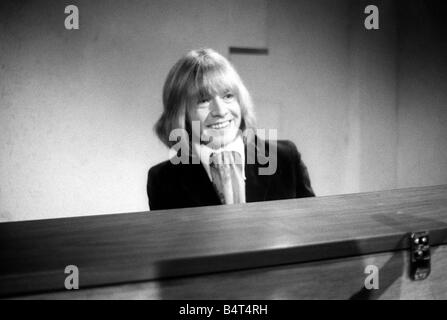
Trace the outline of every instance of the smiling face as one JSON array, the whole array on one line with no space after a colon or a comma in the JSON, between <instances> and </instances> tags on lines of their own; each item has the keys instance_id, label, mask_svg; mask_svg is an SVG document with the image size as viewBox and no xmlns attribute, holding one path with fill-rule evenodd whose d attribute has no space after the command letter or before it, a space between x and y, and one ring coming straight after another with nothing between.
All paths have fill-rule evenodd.
<instances>
[{"instance_id":1,"label":"smiling face","mask_svg":"<svg viewBox=\"0 0 447 320\"><path fill-rule=\"evenodd\" d=\"M238 73L227 59L212 49L205 48L191 51L176 62L169 72L163 87L163 113L155 125L155 131L162 142L169 148L178 147L178 141L176 134L178 129L183 133L187 133L189 139L186 139L190 147L192 136L194 144L196 140L211 147L218 148L232 142L240 132L245 140L248 130L256 128L256 118L254 112L254 107L249 93Z\"/></svg>"},{"instance_id":2,"label":"smiling face","mask_svg":"<svg viewBox=\"0 0 447 320\"><path fill-rule=\"evenodd\" d=\"M207 145L215 149L223 147L235 139L240 131L241 125L243 121L242 110L240 103L240 80L234 69L222 57L222 61L218 62L212 59L201 64L195 71L187 95L186 121L188 121L195 140Z\"/></svg>"},{"instance_id":3,"label":"smiling face","mask_svg":"<svg viewBox=\"0 0 447 320\"><path fill-rule=\"evenodd\" d=\"M189 121L193 123L196 121L200 124L200 141L216 149L224 146L233 141L238 135L242 120L241 109L236 95L230 87L222 90L214 90L200 94L189 107L187 113ZM198 135L199 133L193 130L193 134Z\"/></svg>"}]
</instances>

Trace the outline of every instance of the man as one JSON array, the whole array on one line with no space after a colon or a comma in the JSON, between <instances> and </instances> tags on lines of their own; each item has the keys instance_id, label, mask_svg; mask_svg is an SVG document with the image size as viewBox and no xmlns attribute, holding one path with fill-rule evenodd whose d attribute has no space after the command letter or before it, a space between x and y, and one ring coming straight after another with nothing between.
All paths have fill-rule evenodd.
<instances>
[{"instance_id":1,"label":"man","mask_svg":"<svg viewBox=\"0 0 447 320\"><path fill-rule=\"evenodd\" d=\"M147 188L150 210L179 208L210 205L242 203L314 196L307 170L295 145L289 141L267 141L259 138L255 133L253 106L249 93L233 66L222 56L211 49L201 49L192 51L180 59L169 72L163 90L163 113L155 127L158 137L170 148L177 148L177 157L156 165L149 170ZM177 137L186 138L178 143Z\"/></svg>"}]
</instances>

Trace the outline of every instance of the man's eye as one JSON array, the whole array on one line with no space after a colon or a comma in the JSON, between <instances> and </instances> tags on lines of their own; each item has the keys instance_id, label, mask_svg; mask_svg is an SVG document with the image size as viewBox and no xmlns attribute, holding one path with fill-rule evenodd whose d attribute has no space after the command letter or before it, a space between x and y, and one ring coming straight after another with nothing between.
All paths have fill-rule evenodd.
<instances>
[{"instance_id":1,"label":"man's eye","mask_svg":"<svg viewBox=\"0 0 447 320\"><path fill-rule=\"evenodd\" d=\"M234 98L234 94L230 93L226 93L228 94L225 94L223 98L228 101L233 99Z\"/></svg>"},{"instance_id":2,"label":"man's eye","mask_svg":"<svg viewBox=\"0 0 447 320\"><path fill-rule=\"evenodd\" d=\"M210 99L208 98L202 98L198 100L198 104L200 105L202 104L206 104L210 102Z\"/></svg>"}]
</instances>

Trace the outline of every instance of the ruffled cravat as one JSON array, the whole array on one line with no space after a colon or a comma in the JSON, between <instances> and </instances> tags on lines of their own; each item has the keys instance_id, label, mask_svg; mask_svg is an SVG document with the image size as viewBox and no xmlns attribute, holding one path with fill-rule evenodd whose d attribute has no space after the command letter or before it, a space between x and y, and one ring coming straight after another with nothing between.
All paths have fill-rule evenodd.
<instances>
[{"instance_id":1,"label":"ruffled cravat","mask_svg":"<svg viewBox=\"0 0 447 320\"><path fill-rule=\"evenodd\" d=\"M223 204L228 204L245 203L245 182L242 174L243 170L242 171L243 165L241 155L235 151L224 151L217 153L212 153L210 156L210 170L213 184L217 193L218 193L220 199Z\"/></svg>"}]
</instances>

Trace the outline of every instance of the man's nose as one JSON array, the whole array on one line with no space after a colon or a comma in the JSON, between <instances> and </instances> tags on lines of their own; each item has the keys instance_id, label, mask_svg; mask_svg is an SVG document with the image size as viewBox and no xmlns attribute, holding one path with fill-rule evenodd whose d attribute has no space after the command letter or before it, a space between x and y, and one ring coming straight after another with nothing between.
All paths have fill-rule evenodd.
<instances>
[{"instance_id":1,"label":"man's nose","mask_svg":"<svg viewBox=\"0 0 447 320\"><path fill-rule=\"evenodd\" d=\"M211 114L214 116L223 116L227 114L228 110L226 106L224 101L218 96L216 96L216 97L212 99Z\"/></svg>"}]
</instances>

